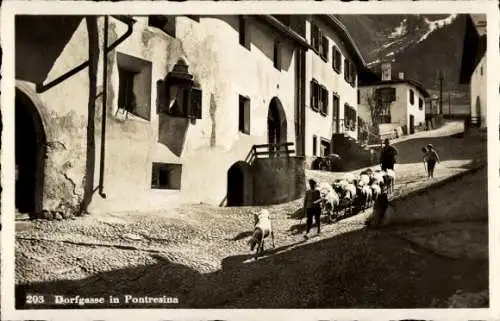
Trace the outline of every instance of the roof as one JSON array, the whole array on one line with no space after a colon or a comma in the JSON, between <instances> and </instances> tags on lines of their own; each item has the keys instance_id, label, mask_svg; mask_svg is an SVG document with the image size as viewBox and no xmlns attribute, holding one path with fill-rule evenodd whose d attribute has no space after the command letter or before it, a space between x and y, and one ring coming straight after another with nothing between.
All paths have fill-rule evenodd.
<instances>
[{"instance_id":1,"label":"roof","mask_svg":"<svg viewBox=\"0 0 500 321\"><path fill-rule=\"evenodd\" d=\"M480 61L486 52L486 34L480 34L476 26L479 21L476 16L475 20L471 15L468 15L466 21L462 54L462 60L460 74L460 84L466 84L470 83L471 76Z\"/></svg>"},{"instance_id":2,"label":"roof","mask_svg":"<svg viewBox=\"0 0 500 321\"><path fill-rule=\"evenodd\" d=\"M259 18L272 26L279 32L283 35L299 44L301 46L309 50L310 46L307 40L291 28L282 23L282 22L271 15L256 15L255 17Z\"/></svg>"},{"instance_id":3,"label":"roof","mask_svg":"<svg viewBox=\"0 0 500 321\"><path fill-rule=\"evenodd\" d=\"M316 15L323 19L328 25L332 27L337 36L341 39L347 51L354 61L358 69L358 77L359 83L365 83L380 80L380 77L367 67L366 61L362 55L359 48L352 37L347 29L344 25L338 18L333 15Z\"/></svg>"},{"instance_id":4,"label":"roof","mask_svg":"<svg viewBox=\"0 0 500 321\"><path fill-rule=\"evenodd\" d=\"M359 85L359 87L369 87L383 85L388 85L407 84L411 86L412 86L418 90L425 98L429 98L430 96L429 92L426 89L423 85L418 82L414 80L408 79L398 79L394 80L387 80L383 81L381 80L372 82L372 83L367 84Z\"/></svg>"}]
</instances>

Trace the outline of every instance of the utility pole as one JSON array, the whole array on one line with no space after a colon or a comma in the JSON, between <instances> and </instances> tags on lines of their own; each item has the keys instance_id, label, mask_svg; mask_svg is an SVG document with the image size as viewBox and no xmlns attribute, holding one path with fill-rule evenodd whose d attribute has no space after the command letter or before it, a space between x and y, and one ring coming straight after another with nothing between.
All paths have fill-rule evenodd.
<instances>
[{"instance_id":1,"label":"utility pole","mask_svg":"<svg viewBox=\"0 0 500 321\"><path fill-rule=\"evenodd\" d=\"M439 107L440 111L439 114L442 114L443 112L443 81L444 79L441 70L439 72L439 86L440 90L439 101Z\"/></svg>"}]
</instances>

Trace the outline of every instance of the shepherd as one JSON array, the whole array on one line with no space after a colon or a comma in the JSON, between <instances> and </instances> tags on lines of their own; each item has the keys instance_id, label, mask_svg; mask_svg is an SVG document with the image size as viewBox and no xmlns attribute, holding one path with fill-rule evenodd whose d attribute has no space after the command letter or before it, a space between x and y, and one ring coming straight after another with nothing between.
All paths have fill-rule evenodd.
<instances>
[{"instance_id":1,"label":"shepherd","mask_svg":"<svg viewBox=\"0 0 500 321\"><path fill-rule=\"evenodd\" d=\"M385 171L389 169L394 170L394 165L396 162L396 157L398 153L396 149L392 146L390 145L389 140L390 139L385 139L384 142L384 146L381 152L380 162L382 171Z\"/></svg>"}]
</instances>

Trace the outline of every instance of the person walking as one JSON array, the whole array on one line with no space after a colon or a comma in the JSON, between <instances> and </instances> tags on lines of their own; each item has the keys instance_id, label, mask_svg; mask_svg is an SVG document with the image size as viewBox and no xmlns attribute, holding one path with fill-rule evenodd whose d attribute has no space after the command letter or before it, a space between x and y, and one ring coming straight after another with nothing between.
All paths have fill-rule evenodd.
<instances>
[{"instance_id":1,"label":"person walking","mask_svg":"<svg viewBox=\"0 0 500 321\"><path fill-rule=\"evenodd\" d=\"M307 229L304 238L308 239L308 234L312 226L313 221L313 217L317 226L317 233L320 234L320 224L321 206L320 204L321 200L320 195L320 191L316 189L317 184L315 180L311 179L310 178L309 183L310 189L306 191L304 199L304 206L305 214L307 218L306 225L307 223Z\"/></svg>"},{"instance_id":2,"label":"person walking","mask_svg":"<svg viewBox=\"0 0 500 321\"><path fill-rule=\"evenodd\" d=\"M385 171L389 169L394 170L394 165L396 162L396 157L398 153L396 149L392 146L390 145L389 140L390 139L385 139L384 142L384 147L382 148L380 160L382 170Z\"/></svg>"},{"instance_id":3,"label":"person walking","mask_svg":"<svg viewBox=\"0 0 500 321\"><path fill-rule=\"evenodd\" d=\"M428 174L430 178L434 178L434 171L436 163L440 163L439 155L438 154L434 149L432 144L428 144L427 147L427 152L426 157Z\"/></svg>"}]
</instances>

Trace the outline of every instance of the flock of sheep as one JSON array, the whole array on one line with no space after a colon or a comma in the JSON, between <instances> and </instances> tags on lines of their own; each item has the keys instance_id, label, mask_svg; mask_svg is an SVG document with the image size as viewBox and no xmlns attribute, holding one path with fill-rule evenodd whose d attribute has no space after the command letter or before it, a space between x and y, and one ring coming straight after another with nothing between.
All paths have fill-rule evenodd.
<instances>
[{"instance_id":1,"label":"flock of sheep","mask_svg":"<svg viewBox=\"0 0 500 321\"><path fill-rule=\"evenodd\" d=\"M337 179L332 185L326 182L322 182L318 184L317 188L320 192L322 211L331 221L340 219L340 212L343 211L343 215L351 214L354 208L364 210L372 206L382 193L392 193L396 177L395 172L389 169L385 171L378 170L374 171L368 169L361 172L359 176L349 173L342 179Z\"/></svg>"}]
</instances>

